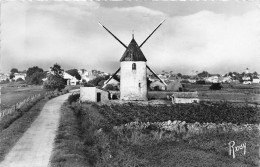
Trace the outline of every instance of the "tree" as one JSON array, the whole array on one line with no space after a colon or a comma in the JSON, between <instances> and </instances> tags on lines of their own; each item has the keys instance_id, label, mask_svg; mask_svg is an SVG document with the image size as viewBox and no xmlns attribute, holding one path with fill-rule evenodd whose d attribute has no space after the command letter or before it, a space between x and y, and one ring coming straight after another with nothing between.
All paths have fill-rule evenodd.
<instances>
[{"instance_id":1,"label":"tree","mask_svg":"<svg viewBox=\"0 0 260 167\"><path fill-rule=\"evenodd\" d=\"M21 78L19 78L15 81L18 82L25 81Z\"/></svg>"},{"instance_id":2,"label":"tree","mask_svg":"<svg viewBox=\"0 0 260 167\"><path fill-rule=\"evenodd\" d=\"M43 87L45 89L50 90L54 90L58 89L59 91L64 88L65 88L65 82L63 78L56 75L51 74L46 78L48 79L44 82Z\"/></svg>"},{"instance_id":3,"label":"tree","mask_svg":"<svg viewBox=\"0 0 260 167\"><path fill-rule=\"evenodd\" d=\"M56 63L56 64L53 65L53 67L50 67L52 73L48 75L47 79L44 83L43 85L44 89L51 90L53 90L58 89L59 91L64 88L65 88L66 83L64 79L63 78L63 69L62 71L61 66Z\"/></svg>"},{"instance_id":4,"label":"tree","mask_svg":"<svg viewBox=\"0 0 260 167\"><path fill-rule=\"evenodd\" d=\"M33 73L38 72L43 72L43 69L38 67L39 66L35 66L28 68L28 69L26 73L26 76L31 76Z\"/></svg>"},{"instance_id":5,"label":"tree","mask_svg":"<svg viewBox=\"0 0 260 167\"><path fill-rule=\"evenodd\" d=\"M13 73L18 73L18 69L16 68L12 68L10 72Z\"/></svg>"},{"instance_id":6,"label":"tree","mask_svg":"<svg viewBox=\"0 0 260 167\"><path fill-rule=\"evenodd\" d=\"M188 75L182 75L182 78L185 79L189 79L191 77Z\"/></svg>"},{"instance_id":7,"label":"tree","mask_svg":"<svg viewBox=\"0 0 260 167\"><path fill-rule=\"evenodd\" d=\"M204 72L198 73L198 77L202 77L203 78L207 77L209 74L207 71L202 71Z\"/></svg>"},{"instance_id":8,"label":"tree","mask_svg":"<svg viewBox=\"0 0 260 167\"><path fill-rule=\"evenodd\" d=\"M105 88L106 90L110 90L112 91L115 90L113 91L120 90L116 87L118 86L114 86L110 84L107 84Z\"/></svg>"},{"instance_id":9,"label":"tree","mask_svg":"<svg viewBox=\"0 0 260 167\"><path fill-rule=\"evenodd\" d=\"M63 74L64 70L60 68L62 67L60 65L56 63L55 65L54 63L53 67L50 67L50 68L54 75L60 76L63 77Z\"/></svg>"},{"instance_id":10,"label":"tree","mask_svg":"<svg viewBox=\"0 0 260 167\"><path fill-rule=\"evenodd\" d=\"M81 78L80 74L79 74L77 69L72 69L65 71L72 76L76 77L76 79L81 80Z\"/></svg>"},{"instance_id":11,"label":"tree","mask_svg":"<svg viewBox=\"0 0 260 167\"><path fill-rule=\"evenodd\" d=\"M43 81L41 80L46 77L46 73L44 73L43 69L38 67L39 66L36 66L28 68L27 72L26 73L26 77L25 79L28 84L34 85L38 85L42 84Z\"/></svg>"},{"instance_id":12,"label":"tree","mask_svg":"<svg viewBox=\"0 0 260 167\"><path fill-rule=\"evenodd\" d=\"M110 77L108 76L104 76L106 77L100 76L98 77L97 77L94 79L89 81L88 83L89 83L95 86L98 86L98 83L103 80L106 80Z\"/></svg>"},{"instance_id":13,"label":"tree","mask_svg":"<svg viewBox=\"0 0 260 167\"><path fill-rule=\"evenodd\" d=\"M210 85L210 90L220 90L222 87L221 83L212 83L211 87Z\"/></svg>"},{"instance_id":14,"label":"tree","mask_svg":"<svg viewBox=\"0 0 260 167\"><path fill-rule=\"evenodd\" d=\"M181 78L183 76L181 75L183 74L179 73L176 75Z\"/></svg>"},{"instance_id":15,"label":"tree","mask_svg":"<svg viewBox=\"0 0 260 167\"><path fill-rule=\"evenodd\" d=\"M82 85L85 87L96 87L92 84L87 82Z\"/></svg>"},{"instance_id":16,"label":"tree","mask_svg":"<svg viewBox=\"0 0 260 167\"><path fill-rule=\"evenodd\" d=\"M28 77L26 77L26 80L28 84L39 85L43 83L43 80L42 79L46 77L46 73L42 72L36 72L34 73Z\"/></svg>"},{"instance_id":17,"label":"tree","mask_svg":"<svg viewBox=\"0 0 260 167\"><path fill-rule=\"evenodd\" d=\"M14 74L15 73L11 73L9 76L9 77L11 80L15 77Z\"/></svg>"}]
</instances>

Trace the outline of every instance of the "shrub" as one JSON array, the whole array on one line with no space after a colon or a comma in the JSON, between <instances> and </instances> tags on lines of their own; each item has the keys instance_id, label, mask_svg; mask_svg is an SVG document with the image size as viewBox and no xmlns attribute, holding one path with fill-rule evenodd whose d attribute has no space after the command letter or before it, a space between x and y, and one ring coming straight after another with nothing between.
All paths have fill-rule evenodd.
<instances>
[{"instance_id":1,"label":"shrub","mask_svg":"<svg viewBox=\"0 0 260 167\"><path fill-rule=\"evenodd\" d=\"M203 85L207 83L203 80L200 80L196 81L196 84L200 84Z\"/></svg>"},{"instance_id":2,"label":"shrub","mask_svg":"<svg viewBox=\"0 0 260 167\"><path fill-rule=\"evenodd\" d=\"M221 83L212 83L212 84L209 89L212 90L220 90L223 86L222 87Z\"/></svg>"},{"instance_id":3,"label":"shrub","mask_svg":"<svg viewBox=\"0 0 260 167\"><path fill-rule=\"evenodd\" d=\"M80 94L73 94L69 96L68 99L69 104L71 104L73 102L77 102L75 101L79 100Z\"/></svg>"},{"instance_id":4,"label":"shrub","mask_svg":"<svg viewBox=\"0 0 260 167\"><path fill-rule=\"evenodd\" d=\"M82 85L85 87L93 87L95 86L91 83L87 83L89 82L85 83Z\"/></svg>"},{"instance_id":5,"label":"shrub","mask_svg":"<svg viewBox=\"0 0 260 167\"><path fill-rule=\"evenodd\" d=\"M54 90L58 89L59 91L64 88L65 88L65 82L63 78L57 75L52 75L51 73L48 77L48 79L44 82L43 87L45 89L50 90Z\"/></svg>"},{"instance_id":6,"label":"shrub","mask_svg":"<svg viewBox=\"0 0 260 167\"><path fill-rule=\"evenodd\" d=\"M15 81L17 82L24 81L22 78L19 78Z\"/></svg>"}]
</instances>

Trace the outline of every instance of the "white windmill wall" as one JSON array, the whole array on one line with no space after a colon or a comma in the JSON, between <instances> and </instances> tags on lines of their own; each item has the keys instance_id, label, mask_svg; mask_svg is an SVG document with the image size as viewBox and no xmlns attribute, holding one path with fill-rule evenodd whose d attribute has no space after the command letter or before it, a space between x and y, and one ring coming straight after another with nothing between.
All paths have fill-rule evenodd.
<instances>
[{"instance_id":1,"label":"white windmill wall","mask_svg":"<svg viewBox=\"0 0 260 167\"><path fill-rule=\"evenodd\" d=\"M123 100L147 100L147 89L146 66L146 62L142 61L122 61L121 63L121 67L120 86L120 99ZM136 65L136 70L134 70L133 71L132 66L134 62Z\"/></svg>"}]
</instances>

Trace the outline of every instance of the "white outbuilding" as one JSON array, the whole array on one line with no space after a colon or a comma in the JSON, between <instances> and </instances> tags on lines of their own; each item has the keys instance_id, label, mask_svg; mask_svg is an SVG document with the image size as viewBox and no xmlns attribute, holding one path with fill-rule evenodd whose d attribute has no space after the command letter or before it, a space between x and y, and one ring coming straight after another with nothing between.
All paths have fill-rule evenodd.
<instances>
[{"instance_id":1,"label":"white outbuilding","mask_svg":"<svg viewBox=\"0 0 260 167\"><path fill-rule=\"evenodd\" d=\"M108 92L101 89L99 89L95 87L81 87L80 90L80 101L83 102L89 101L94 102L104 102L109 100L109 94Z\"/></svg>"},{"instance_id":2,"label":"white outbuilding","mask_svg":"<svg viewBox=\"0 0 260 167\"><path fill-rule=\"evenodd\" d=\"M198 103L199 101L198 92L173 92L173 95L171 96L172 102L173 104L180 103Z\"/></svg>"}]
</instances>

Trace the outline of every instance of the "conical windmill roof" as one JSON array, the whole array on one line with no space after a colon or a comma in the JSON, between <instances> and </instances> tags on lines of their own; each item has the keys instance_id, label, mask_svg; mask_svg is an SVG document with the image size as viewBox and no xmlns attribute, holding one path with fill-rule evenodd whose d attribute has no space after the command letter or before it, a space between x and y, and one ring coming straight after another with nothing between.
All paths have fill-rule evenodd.
<instances>
[{"instance_id":1,"label":"conical windmill roof","mask_svg":"<svg viewBox=\"0 0 260 167\"><path fill-rule=\"evenodd\" d=\"M144 55L138 45L134 39L135 38L133 38L128 46L121 59L120 58L120 62L125 61L145 61L145 62L147 61Z\"/></svg>"}]
</instances>

